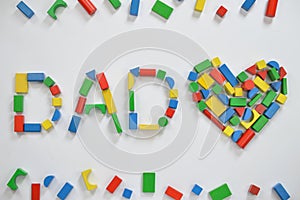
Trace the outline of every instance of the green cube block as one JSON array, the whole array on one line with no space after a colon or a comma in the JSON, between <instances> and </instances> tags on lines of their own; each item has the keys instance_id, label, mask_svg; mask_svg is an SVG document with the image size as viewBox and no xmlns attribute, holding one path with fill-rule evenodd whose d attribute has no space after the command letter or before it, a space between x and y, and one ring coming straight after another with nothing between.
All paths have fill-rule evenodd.
<instances>
[{"instance_id":1,"label":"green cube block","mask_svg":"<svg viewBox=\"0 0 300 200\"><path fill-rule=\"evenodd\" d=\"M109 1L114 8L115 9L117 9L121 6L121 2L118 0L109 0Z\"/></svg>"},{"instance_id":2,"label":"green cube block","mask_svg":"<svg viewBox=\"0 0 300 200\"><path fill-rule=\"evenodd\" d=\"M237 77L240 82L243 82L248 79L248 76L244 71L240 73Z\"/></svg>"},{"instance_id":3,"label":"green cube block","mask_svg":"<svg viewBox=\"0 0 300 200\"><path fill-rule=\"evenodd\" d=\"M163 80L164 80L165 76L166 76L166 72L162 70L158 70L157 74L157 78Z\"/></svg>"},{"instance_id":4,"label":"green cube block","mask_svg":"<svg viewBox=\"0 0 300 200\"><path fill-rule=\"evenodd\" d=\"M212 65L210 61L210 60L207 59L205 60L204 61L200 63L195 66L194 65L194 70L198 73L200 73L207 69L211 67Z\"/></svg>"},{"instance_id":5,"label":"green cube block","mask_svg":"<svg viewBox=\"0 0 300 200\"><path fill-rule=\"evenodd\" d=\"M262 103L264 106L269 107L270 105L273 101L277 95L277 93L275 91L271 90L266 94L266 95L263 100Z\"/></svg>"},{"instance_id":6,"label":"green cube block","mask_svg":"<svg viewBox=\"0 0 300 200\"><path fill-rule=\"evenodd\" d=\"M189 90L192 92L197 92L199 89L199 84L195 82L191 82L189 85Z\"/></svg>"},{"instance_id":7,"label":"green cube block","mask_svg":"<svg viewBox=\"0 0 300 200\"><path fill-rule=\"evenodd\" d=\"M54 85L55 83L55 82L52 78L48 76L48 77L45 78L43 82L47 87L50 87Z\"/></svg>"},{"instance_id":8,"label":"green cube block","mask_svg":"<svg viewBox=\"0 0 300 200\"><path fill-rule=\"evenodd\" d=\"M235 115L236 116L233 116L230 120L231 125L236 126L240 123L240 121L239 117Z\"/></svg>"},{"instance_id":9,"label":"green cube block","mask_svg":"<svg viewBox=\"0 0 300 200\"><path fill-rule=\"evenodd\" d=\"M252 129L257 132L260 132L265 125L266 125L269 120L268 118L263 115L261 115L256 122L252 125Z\"/></svg>"},{"instance_id":10,"label":"green cube block","mask_svg":"<svg viewBox=\"0 0 300 200\"><path fill-rule=\"evenodd\" d=\"M129 91L129 109L130 111L134 111L135 109L135 104L134 91Z\"/></svg>"},{"instance_id":11,"label":"green cube block","mask_svg":"<svg viewBox=\"0 0 300 200\"><path fill-rule=\"evenodd\" d=\"M247 99L245 98L230 98L230 106L237 107L245 107L247 104Z\"/></svg>"},{"instance_id":12,"label":"green cube block","mask_svg":"<svg viewBox=\"0 0 300 200\"><path fill-rule=\"evenodd\" d=\"M288 91L287 84L287 78L283 78L282 81L282 86L281 93L285 95L287 95Z\"/></svg>"},{"instance_id":13,"label":"green cube block","mask_svg":"<svg viewBox=\"0 0 300 200\"><path fill-rule=\"evenodd\" d=\"M212 91L216 94L220 94L221 93L223 88L218 84L216 84L212 89Z\"/></svg>"},{"instance_id":14,"label":"green cube block","mask_svg":"<svg viewBox=\"0 0 300 200\"><path fill-rule=\"evenodd\" d=\"M164 3L159 0L157 0L153 6L152 9L153 12L157 14L166 19L170 19L169 18L173 11L173 8Z\"/></svg>"},{"instance_id":15,"label":"green cube block","mask_svg":"<svg viewBox=\"0 0 300 200\"><path fill-rule=\"evenodd\" d=\"M252 107L262 96L262 94L260 93L256 95L248 104L249 107Z\"/></svg>"},{"instance_id":16,"label":"green cube block","mask_svg":"<svg viewBox=\"0 0 300 200\"><path fill-rule=\"evenodd\" d=\"M14 112L20 113L23 112L24 106L24 96L22 95L14 95Z\"/></svg>"},{"instance_id":17,"label":"green cube block","mask_svg":"<svg viewBox=\"0 0 300 200\"><path fill-rule=\"evenodd\" d=\"M280 77L279 73L278 72L275 68L271 68L268 72L268 77L269 75L270 80L274 81L279 79Z\"/></svg>"},{"instance_id":18,"label":"green cube block","mask_svg":"<svg viewBox=\"0 0 300 200\"><path fill-rule=\"evenodd\" d=\"M115 127L117 131L117 133L122 133L122 130L121 125L118 118L116 113L113 113L112 116Z\"/></svg>"},{"instance_id":19,"label":"green cube block","mask_svg":"<svg viewBox=\"0 0 300 200\"><path fill-rule=\"evenodd\" d=\"M220 186L209 192L209 194L212 200L222 200L232 195L232 194L227 184L224 184Z\"/></svg>"},{"instance_id":20,"label":"green cube block","mask_svg":"<svg viewBox=\"0 0 300 200\"><path fill-rule=\"evenodd\" d=\"M198 102L197 106L198 108L201 112L205 110L207 107L206 103L203 101L199 101L201 102Z\"/></svg>"},{"instance_id":21,"label":"green cube block","mask_svg":"<svg viewBox=\"0 0 300 200\"><path fill-rule=\"evenodd\" d=\"M93 84L93 81L90 80L86 78L85 79L81 87L79 92L81 95L86 97L88 94Z\"/></svg>"},{"instance_id":22,"label":"green cube block","mask_svg":"<svg viewBox=\"0 0 300 200\"><path fill-rule=\"evenodd\" d=\"M146 172L144 173L143 174L143 188L142 188L144 193L154 193L155 191L155 173L153 172Z\"/></svg>"}]
</instances>

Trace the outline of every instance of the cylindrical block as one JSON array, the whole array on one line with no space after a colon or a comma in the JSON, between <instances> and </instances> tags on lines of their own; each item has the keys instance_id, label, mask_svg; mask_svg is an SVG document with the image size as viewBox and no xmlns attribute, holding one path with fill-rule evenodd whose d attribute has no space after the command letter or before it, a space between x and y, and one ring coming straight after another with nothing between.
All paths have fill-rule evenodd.
<instances>
[{"instance_id":1,"label":"cylindrical block","mask_svg":"<svg viewBox=\"0 0 300 200\"><path fill-rule=\"evenodd\" d=\"M93 15L96 11L97 9L93 4L91 1L87 0L78 0L78 1L83 7L87 12L89 15Z\"/></svg>"},{"instance_id":2,"label":"cylindrical block","mask_svg":"<svg viewBox=\"0 0 300 200\"><path fill-rule=\"evenodd\" d=\"M275 17L276 12L277 8L278 0L269 0L268 3L266 11L266 16L269 17Z\"/></svg>"}]
</instances>

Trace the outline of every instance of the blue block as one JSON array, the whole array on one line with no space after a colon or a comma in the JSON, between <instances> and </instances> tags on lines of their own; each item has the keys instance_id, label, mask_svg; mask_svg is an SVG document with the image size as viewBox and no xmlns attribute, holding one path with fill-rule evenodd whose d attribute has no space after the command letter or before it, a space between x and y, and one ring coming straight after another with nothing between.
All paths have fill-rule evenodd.
<instances>
[{"instance_id":1,"label":"blue block","mask_svg":"<svg viewBox=\"0 0 300 200\"><path fill-rule=\"evenodd\" d=\"M281 107L275 102L273 102L267 109L264 113L265 116L269 119L271 119L276 113L279 109Z\"/></svg>"},{"instance_id":2,"label":"blue block","mask_svg":"<svg viewBox=\"0 0 300 200\"><path fill-rule=\"evenodd\" d=\"M192 81L196 81L198 77L198 74L196 72L192 71L190 71L188 78L188 80Z\"/></svg>"},{"instance_id":3,"label":"blue block","mask_svg":"<svg viewBox=\"0 0 300 200\"><path fill-rule=\"evenodd\" d=\"M70 193L72 191L73 187L70 183L67 182L62 188L57 195L57 197L61 200L65 200Z\"/></svg>"},{"instance_id":4,"label":"blue block","mask_svg":"<svg viewBox=\"0 0 300 200\"><path fill-rule=\"evenodd\" d=\"M271 83L271 87L274 91L278 92L281 88L281 81L277 81L279 82L275 82Z\"/></svg>"},{"instance_id":5,"label":"blue block","mask_svg":"<svg viewBox=\"0 0 300 200\"><path fill-rule=\"evenodd\" d=\"M250 108L246 108L243 115L242 120L244 120L245 121L250 119L252 115L252 110Z\"/></svg>"},{"instance_id":6,"label":"blue block","mask_svg":"<svg viewBox=\"0 0 300 200\"><path fill-rule=\"evenodd\" d=\"M237 142L240 138L242 136L243 132L242 130L236 130L236 132L235 130L231 136L231 139L235 142Z\"/></svg>"},{"instance_id":7,"label":"blue block","mask_svg":"<svg viewBox=\"0 0 300 200\"><path fill-rule=\"evenodd\" d=\"M228 65L224 64L220 66L219 69L219 70L230 84L233 86L231 87L234 87L239 83L237 79L230 70L227 66Z\"/></svg>"},{"instance_id":8,"label":"blue block","mask_svg":"<svg viewBox=\"0 0 300 200\"><path fill-rule=\"evenodd\" d=\"M174 82L173 78L169 77L166 77L165 80L166 81L170 88L170 89L174 89L173 88L175 84L175 80Z\"/></svg>"},{"instance_id":9,"label":"blue block","mask_svg":"<svg viewBox=\"0 0 300 200\"><path fill-rule=\"evenodd\" d=\"M49 187L49 186L55 177L52 175L48 175L50 176L45 177L44 181L44 185L45 187Z\"/></svg>"},{"instance_id":10,"label":"blue block","mask_svg":"<svg viewBox=\"0 0 300 200\"><path fill-rule=\"evenodd\" d=\"M127 199L130 199L132 194L132 190L125 188L123 192L122 196Z\"/></svg>"},{"instance_id":11,"label":"blue block","mask_svg":"<svg viewBox=\"0 0 300 200\"><path fill-rule=\"evenodd\" d=\"M174 99L170 99L169 103L169 107L175 109L177 109L178 104L178 100Z\"/></svg>"},{"instance_id":12,"label":"blue block","mask_svg":"<svg viewBox=\"0 0 300 200\"><path fill-rule=\"evenodd\" d=\"M287 200L291 197L290 196L286 190L282 185L283 184L277 183L273 188L274 190L280 198L282 200Z\"/></svg>"},{"instance_id":13,"label":"blue block","mask_svg":"<svg viewBox=\"0 0 300 200\"><path fill-rule=\"evenodd\" d=\"M27 73L27 81L34 82L43 82L45 78L45 74L43 73Z\"/></svg>"},{"instance_id":14,"label":"blue block","mask_svg":"<svg viewBox=\"0 0 300 200\"><path fill-rule=\"evenodd\" d=\"M222 123L225 123L229 121L231 117L235 114L235 111L230 107L224 112L223 112L219 118Z\"/></svg>"},{"instance_id":15,"label":"blue block","mask_svg":"<svg viewBox=\"0 0 300 200\"><path fill-rule=\"evenodd\" d=\"M140 3L140 0L132 0L131 2L130 11L130 15L137 16L138 16L139 7Z\"/></svg>"},{"instance_id":16,"label":"blue block","mask_svg":"<svg viewBox=\"0 0 300 200\"><path fill-rule=\"evenodd\" d=\"M18 5L17 6L17 7L26 17L30 19L34 14L33 10L26 5L23 1L20 1Z\"/></svg>"},{"instance_id":17,"label":"blue block","mask_svg":"<svg viewBox=\"0 0 300 200\"><path fill-rule=\"evenodd\" d=\"M138 126L137 128L137 117L138 117L137 113L129 113L129 129L132 130L137 130Z\"/></svg>"},{"instance_id":18,"label":"blue block","mask_svg":"<svg viewBox=\"0 0 300 200\"><path fill-rule=\"evenodd\" d=\"M245 11L249 11L251 7L252 7L256 0L244 0L246 1L242 4L241 8L245 10Z\"/></svg>"},{"instance_id":19,"label":"blue block","mask_svg":"<svg viewBox=\"0 0 300 200\"><path fill-rule=\"evenodd\" d=\"M249 92L248 90L247 97L247 98L252 99L259 91L259 89L255 87L251 90Z\"/></svg>"},{"instance_id":20,"label":"blue block","mask_svg":"<svg viewBox=\"0 0 300 200\"><path fill-rule=\"evenodd\" d=\"M95 81L96 79L96 71L94 70L92 70L88 72L87 71L86 75L88 78Z\"/></svg>"},{"instance_id":21,"label":"blue block","mask_svg":"<svg viewBox=\"0 0 300 200\"><path fill-rule=\"evenodd\" d=\"M203 189L203 188L196 184L195 184L192 190L192 191L195 195L199 196Z\"/></svg>"},{"instance_id":22,"label":"blue block","mask_svg":"<svg viewBox=\"0 0 300 200\"><path fill-rule=\"evenodd\" d=\"M227 95L225 94L219 94L218 97L221 102L225 105L228 105L229 103L229 99Z\"/></svg>"},{"instance_id":23,"label":"blue block","mask_svg":"<svg viewBox=\"0 0 300 200\"><path fill-rule=\"evenodd\" d=\"M210 90L201 89L200 91L202 95L203 99L207 99L210 93Z\"/></svg>"},{"instance_id":24,"label":"blue block","mask_svg":"<svg viewBox=\"0 0 300 200\"><path fill-rule=\"evenodd\" d=\"M55 110L52 117L51 121L56 122L54 121L58 121L61 117L61 112L57 109L55 109Z\"/></svg>"},{"instance_id":25,"label":"blue block","mask_svg":"<svg viewBox=\"0 0 300 200\"><path fill-rule=\"evenodd\" d=\"M280 68L280 64L279 66L278 62L274 61L271 61L267 63L268 66L274 68L278 71Z\"/></svg>"},{"instance_id":26,"label":"blue block","mask_svg":"<svg viewBox=\"0 0 300 200\"><path fill-rule=\"evenodd\" d=\"M24 126L24 132L41 132L41 124L33 123L25 123Z\"/></svg>"},{"instance_id":27,"label":"blue block","mask_svg":"<svg viewBox=\"0 0 300 200\"><path fill-rule=\"evenodd\" d=\"M70 123L68 130L73 133L76 133L78 129L79 124L81 119L81 117L73 115L71 120Z\"/></svg>"},{"instance_id":28,"label":"blue block","mask_svg":"<svg viewBox=\"0 0 300 200\"><path fill-rule=\"evenodd\" d=\"M137 67L136 68L130 69L130 72L136 77L140 76L139 75L139 69L141 68Z\"/></svg>"}]
</instances>

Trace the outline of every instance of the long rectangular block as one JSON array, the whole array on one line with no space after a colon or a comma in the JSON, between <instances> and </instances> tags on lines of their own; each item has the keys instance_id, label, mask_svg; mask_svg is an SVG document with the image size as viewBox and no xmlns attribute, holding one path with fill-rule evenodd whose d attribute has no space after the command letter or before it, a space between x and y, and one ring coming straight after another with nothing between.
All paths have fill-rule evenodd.
<instances>
[{"instance_id":1,"label":"long rectangular block","mask_svg":"<svg viewBox=\"0 0 300 200\"><path fill-rule=\"evenodd\" d=\"M14 95L14 112L18 112L19 113L23 112L24 104L24 96L22 95Z\"/></svg>"},{"instance_id":2,"label":"long rectangular block","mask_svg":"<svg viewBox=\"0 0 300 200\"><path fill-rule=\"evenodd\" d=\"M160 128L158 124L139 124L139 129L142 130L159 130L159 128Z\"/></svg>"},{"instance_id":3,"label":"long rectangular block","mask_svg":"<svg viewBox=\"0 0 300 200\"><path fill-rule=\"evenodd\" d=\"M247 99L245 98L230 98L230 101L229 102L230 106L237 107L245 107L247 104Z\"/></svg>"},{"instance_id":4,"label":"long rectangular block","mask_svg":"<svg viewBox=\"0 0 300 200\"><path fill-rule=\"evenodd\" d=\"M25 73L16 73L15 78L15 92L18 93L28 93L28 87L27 74Z\"/></svg>"},{"instance_id":5,"label":"long rectangular block","mask_svg":"<svg viewBox=\"0 0 300 200\"><path fill-rule=\"evenodd\" d=\"M21 0L17 6L18 9L29 19L34 15L34 11L22 1Z\"/></svg>"},{"instance_id":6,"label":"long rectangular block","mask_svg":"<svg viewBox=\"0 0 300 200\"><path fill-rule=\"evenodd\" d=\"M239 83L237 79L230 70L227 66L228 65L224 64L220 66L219 69L219 70L230 84L231 84L232 87L234 87Z\"/></svg>"},{"instance_id":7,"label":"long rectangular block","mask_svg":"<svg viewBox=\"0 0 300 200\"><path fill-rule=\"evenodd\" d=\"M135 109L135 102L134 91L129 91L129 109L130 111L134 111Z\"/></svg>"},{"instance_id":8,"label":"long rectangular block","mask_svg":"<svg viewBox=\"0 0 300 200\"><path fill-rule=\"evenodd\" d=\"M222 85L226 79L225 78L220 72L217 68L213 68L215 69L211 70L209 75L218 83Z\"/></svg>"},{"instance_id":9,"label":"long rectangular block","mask_svg":"<svg viewBox=\"0 0 300 200\"><path fill-rule=\"evenodd\" d=\"M232 194L227 184L224 184L220 186L209 192L209 194L212 200L222 200L232 195Z\"/></svg>"},{"instance_id":10,"label":"long rectangular block","mask_svg":"<svg viewBox=\"0 0 300 200\"><path fill-rule=\"evenodd\" d=\"M122 181L122 179L117 176L114 176L114 177L106 188L107 191L111 193L114 193L117 188L118 188Z\"/></svg>"},{"instance_id":11,"label":"long rectangular block","mask_svg":"<svg viewBox=\"0 0 300 200\"><path fill-rule=\"evenodd\" d=\"M108 113L111 114L117 112L117 109L116 109L114 101L110 90L108 89L104 90L103 89L102 93L107 109Z\"/></svg>"},{"instance_id":12,"label":"long rectangular block","mask_svg":"<svg viewBox=\"0 0 300 200\"><path fill-rule=\"evenodd\" d=\"M200 73L211 67L212 67L212 65L209 59L207 59L203 61L195 66L194 65L194 70L198 73Z\"/></svg>"},{"instance_id":13,"label":"long rectangular block","mask_svg":"<svg viewBox=\"0 0 300 200\"><path fill-rule=\"evenodd\" d=\"M72 191L73 187L70 183L67 182L61 189L57 195L57 197L61 200L65 200L70 193Z\"/></svg>"},{"instance_id":14,"label":"long rectangular block","mask_svg":"<svg viewBox=\"0 0 300 200\"><path fill-rule=\"evenodd\" d=\"M266 95L262 101L262 104L267 107L271 106L270 105L273 101L277 95L277 93L275 91L271 90L270 90Z\"/></svg>"},{"instance_id":15,"label":"long rectangular block","mask_svg":"<svg viewBox=\"0 0 300 200\"><path fill-rule=\"evenodd\" d=\"M159 15L165 19L168 20L171 15L173 11L173 8L159 0L157 0L153 6L152 9L153 12Z\"/></svg>"},{"instance_id":16,"label":"long rectangular block","mask_svg":"<svg viewBox=\"0 0 300 200\"><path fill-rule=\"evenodd\" d=\"M277 183L274 187L273 185L273 189L277 194L280 198L282 200L288 200L290 197L289 193L287 191L283 186L281 183Z\"/></svg>"},{"instance_id":17,"label":"long rectangular block","mask_svg":"<svg viewBox=\"0 0 300 200\"><path fill-rule=\"evenodd\" d=\"M154 172L144 172L143 175L143 182L142 191L145 193L154 193L155 191L155 182L156 176Z\"/></svg>"},{"instance_id":18,"label":"long rectangular block","mask_svg":"<svg viewBox=\"0 0 300 200\"><path fill-rule=\"evenodd\" d=\"M31 186L31 200L40 200L40 184L38 183L33 183Z\"/></svg>"},{"instance_id":19,"label":"long rectangular block","mask_svg":"<svg viewBox=\"0 0 300 200\"><path fill-rule=\"evenodd\" d=\"M254 83L262 92L266 92L270 87L270 85L263 80L258 76L256 76L253 82L254 82Z\"/></svg>"},{"instance_id":20,"label":"long rectangular block","mask_svg":"<svg viewBox=\"0 0 300 200\"><path fill-rule=\"evenodd\" d=\"M156 69L140 69L139 73L141 77L142 76L146 76L155 77L156 75Z\"/></svg>"},{"instance_id":21,"label":"long rectangular block","mask_svg":"<svg viewBox=\"0 0 300 200\"><path fill-rule=\"evenodd\" d=\"M129 129L132 130L136 130L138 128L137 123L138 117L137 119L138 115L137 113L129 113Z\"/></svg>"},{"instance_id":22,"label":"long rectangular block","mask_svg":"<svg viewBox=\"0 0 300 200\"><path fill-rule=\"evenodd\" d=\"M116 113L113 113L112 116L113 121L116 129L117 133L122 133L122 128L117 115Z\"/></svg>"},{"instance_id":23,"label":"long rectangular block","mask_svg":"<svg viewBox=\"0 0 300 200\"><path fill-rule=\"evenodd\" d=\"M256 0L244 0L246 1L242 4L241 8L245 10L245 11L249 11L251 7L252 7Z\"/></svg>"},{"instance_id":24,"label":"long rectangular block","mask_svg":"<svg viewBox=\"0 0 300 200\"><path fill-rule=\"evenodd\" d=\"M35 123L25 123L24 126L24 132L41 132L41 124Z\"/></svg>"},{"instance_id":25,"label":"long rectangular block","mask_svg":"<svg viewBox=\"0 0 300 200\"><path fill-rule=\"evenodd\" d=\"M77 102L77 103L76 107L75 112L79 114L82 114L86 103L86 99L87 98L83 97L80 96Z\"/></svg>"},{"instance_id":26,"label":"long rectangular block","mask_svg":"<svg viewBox=\"0 0 300 200\"><path fill-rule=\"evenodd\" d=\"M85 78L83 84L82 84L80 89L79 91L80 95L85 96L85 98L88 94L93 84L93 81L87 78Z\"/></svg>"},{"instance_id":27,"label":"long rectangular block","mask_svg":"<svg viewBox=\"0 0 300 200\"><path fill-rule=\"evenodd\" d=\"M27 73L27 81L32 82L43 82L45 78L45 74L43 73Z\"/></svg>"},{"instance_id":28,"label":"long rectangular block","mask_svg":"<svg viewBox=\"0 0 300 200\"><path fill-rule=\"evenodd\" d=\"M252 99L251 100L248 104L249 107L252 107L262 96L262 94L260 93L258 94Z\"/></svg>"},{"instance_id":29,"label":"long rectangular block","mask_svg":"<svg viewBox=\"0 0 300 200\"><path fill-rule=\"evenodd\" d=\"M263 115L262 114L254 124L253 123L252 129L257 132L260 132L265 125L266 125L269 120L268 118Z\"/></svg>"},{"instance_id":30,"label":"long rectangular block","mask_svg":"<svg viewBox=\"0 0 300 200\"><path fill-rule=\"evenodd\" d=\"M131 2L130 11L130 15L137 16L138 16L139 7L140 3L140 0L132 0Z\"/></svg>"},{"instance_id":31,"label":"long rectangular block","mask_svg":"<svg viewBox=\"0 0 300 200\"><path fill-rule=\"evenodd\" d=\"M287 82L287 78L283 78L282 81L282 86L281 93L285 95L287 95L288 91Z\"/></svg>"},{"instance_id":32,"label":"long rectangular block","mask_svg":"<svg viewBox=\"0 0 300 200\"><path fill-rule=\"evenodd\" d=\"M225 126L220 122L219 121L219 120L212 115L207 109L204 109L203 112L204 115L210 120L220 129L223 131L225 128Z\"/></svg>"}]
</instances>

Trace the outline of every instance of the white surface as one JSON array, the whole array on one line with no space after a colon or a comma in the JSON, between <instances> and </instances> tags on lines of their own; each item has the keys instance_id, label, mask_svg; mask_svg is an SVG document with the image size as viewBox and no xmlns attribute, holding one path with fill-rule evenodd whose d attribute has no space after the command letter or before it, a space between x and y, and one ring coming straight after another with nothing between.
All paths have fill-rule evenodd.
<instances>
[{"instance_id":1,"label":"white surface","mask_svg":"<svg viewBox=\"0 0 300 200\"><path fill-rule=\"evenodd\" d=\"M267 60L276 59L288 69L289 98L286 104L258 137L249 145L247 150L243 152L236 150L233 143L222 137L211 154L205 160L198 160L200 146L204 135L200 134L185 155L171 166L157 172L157 190L153 199L162 199L165 188L170 184L185 194L185 199L189 199L191 187L196 182L206 189L199 199L208 199L207 192L225 182L228 183L233 193L232 200L249 199L246 193L251 182L261 186L262 190L258 199L278 199L271 190L272 186L281 181L295 200L300 197L299 165L299 144L300 136L298 132L297 117L300 110L298 103L299 95L297 87L299 83L297 76L299 72L297 57L300 52L298 10L300 1L280 1L276 18L270 23L264 22L265 1L257 1L246 17L238 11L243 1L208 1L201 17L193 14L194 1L186 1L176 6L172 0L167 0L175 9L170 19L166 23L150 13L154 0L142 1L140 15L135 21L128 17L129 1L124 1L120 10L114 13L105 1L95 1L98 10L94 17L89 17L76 1L67 1L69 8L58 11L58 20L54 22L45 14L52 2L29 0L27 2L37 14L29 21L14 7L19 1L1 1L0 6L0 65L3 69L0 78L1 101L0 110L1 131L0 148L1 167L0 174L0 199L30 199L30 182L40 182L47 174L54 173L57 178L50 189L42 189L42 199L53 199L64 182L69 181L76 187L68 199L105 199L110 198L105 192L105 187L115 173L124 179L123 185L134 190L133 199L150 199L152 198L141 193L141 176L137 174L130 174L118 172L104 166L92 158L83 147L78 137L74 136L66 132L73 107L73 94L79 89L74 87L79 72L83 63L92 51L103 42L120 33L142 28L158 28L176 31L191 38L206 50L210 57L218 56L231 67L233 72L237 73L262 58ZM15 72L42 71L54 78L61 87L64 104L62 109L63 117L52 132L19 136L12 132L12 100L14 87L13 80ZM26 118L39 121L49 116L49 93L44 87L30 85L34 88L26 98ZM22 167L30 173L20 184L20 189L14 193L6 187L6 183L17 167ZM93 193L85 191L80 175L81 170L92 168L91 182L96 182L100 188ZM214 19L214 13L220 4L225 4L229 11L221 22ZM208 121L199 114L203 128L208 127ZM121 199L121 188L111 199ZM38 97L42 93L48 94Z\"/></svg>"}]
</instances>

